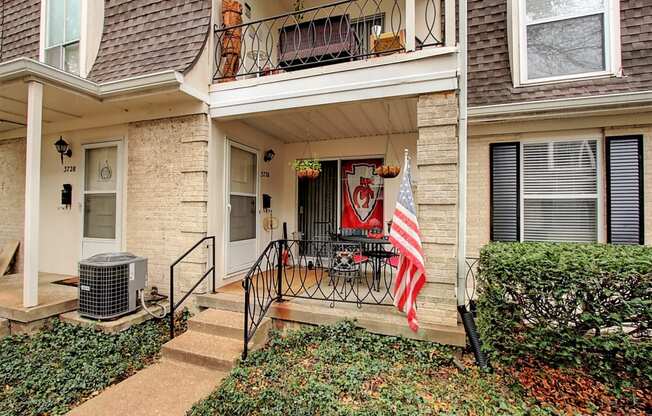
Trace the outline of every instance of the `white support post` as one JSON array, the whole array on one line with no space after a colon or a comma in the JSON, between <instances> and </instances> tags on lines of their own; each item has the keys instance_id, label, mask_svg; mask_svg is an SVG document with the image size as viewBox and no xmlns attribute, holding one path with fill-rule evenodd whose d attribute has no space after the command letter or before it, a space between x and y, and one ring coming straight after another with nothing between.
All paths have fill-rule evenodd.
<instances>
[{"instance_id":1,"label":"white support post","mask_svg":"<svg viewBox=\"0 0 652 416\"><path fill-rule=\"evenodd\" d=\"M27 121L26 144L26 166L25 173L26 179L25 200L24 237L23 245L24 259L23 307L32 307L38 304L39 243L40 188L40 176L42 116L43 85L35 81L28 81Z\"/></svg>"},{"instance_id":2,"label":"white support post","mask_svg":"<svg viewBox=\"0 0 652 416\"><path fill-rule=\"evenodd\" d=\"M405 48L407 52L415 51L416 47L416 15L415 0L406 0L406 38L405 42L406 42Z\"/></svg>"},{"instance_id":3,"label":"white support post","mask_svg":"<svg viewBox=\"0 0 652 416\"><path fill-rule=\"evenodd\" d=\"M445 42L445 46L450 47L456 46L456 9L455 0L445 0L444 8L445 22L445 31L444 36Z\"/></svg>"}]
</instances>

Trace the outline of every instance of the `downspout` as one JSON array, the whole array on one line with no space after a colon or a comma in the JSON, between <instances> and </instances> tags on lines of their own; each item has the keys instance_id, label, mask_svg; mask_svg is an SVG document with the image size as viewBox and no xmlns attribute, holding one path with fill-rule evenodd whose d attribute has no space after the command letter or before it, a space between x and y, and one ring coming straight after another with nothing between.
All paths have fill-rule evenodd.
<instances>
[{"instance_id":1,"label":"downspout","mask_svg":"<svg viewBox=\"0 0 652 416\"><path fill-rule=\"evenodd\" d=\"M458 225L457 276L457 299L458 311L468 338L471 349L474 354L477 365L483 369L490 369L490 364L482 349L482 344L475 324L473 312L465 307L467 266L466 261L466 209L467 175L468 105L468 69L467 0L458 0L459 8L459 51L458 55L459 81L459 101L458 150L459 154L458 165Z\"/></svg>"},{"instance_id":2,"label":"downspout","mask_svg":"<svg viewBox=\"0 0 652 416\"><path fill-rule=\"evenodd\" d=\"M457 276L457 303L459 307L465 305L466 285L466 196L467 174L467 141L468 137L467 122L468 113L467 104L468 100L467 79L467 58L468 54L467 33L467 0L458 0L459 10L459 42L458 65L459 71L458 80L459 96L458 103L459 107L458 138L458 225Z\"/></svg>"}]
</instances>

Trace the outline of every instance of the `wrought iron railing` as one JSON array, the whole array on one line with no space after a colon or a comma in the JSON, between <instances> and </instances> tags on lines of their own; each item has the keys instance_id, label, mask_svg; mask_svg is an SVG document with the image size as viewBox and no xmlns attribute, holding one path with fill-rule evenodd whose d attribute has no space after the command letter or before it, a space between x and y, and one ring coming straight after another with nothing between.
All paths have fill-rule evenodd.
<instances>
[{"instance_id":1,"label":"wrought iron railing","mask_svg":"<svg viewBox=\"0 0 652 416\"><path fill-rule=\"evenodd\" d=\"M169 298L170 305L169 320L170 339L175 338L175 312L185 301L210 274L212 277L212 289L214 294L215 292L216 277L215 270L215 236L208 236L201 239L175 261L170 267ZM185 259L206 241L210 241L211 255L211 266L189 290L185 294L176 304L174 300L175 284L175 267Z\"/></svg>"},{"instance_id":2,"label":"wrought iron railing","mask_svg":"<svg viewBox=\"0 0 652 416\"><path fill-rule=\"evenodd\" d=\"M477 283L479 260L481 260L477 257L466 257L465 261L466 263L466 269L467 269L465 277L465 296L464 303L467 309L475 315L476 311L476 299Z\"/></svg>"},{"instance_id":3,"label":"wrought iron railing","mask_svg":"<svg viewBox=\"0 0 652 416\"><path fill-rule=\"evenodd\" d=\"M355 304L359 307L366 305L393 306L392 286L396 256L389 245L384 249L383 239L376 243L363 243L352 241L326 241L280 240L270 243L244 278L245 307L244 344L243 359L247 356L248 344L273 302L289 298L307 299L326 301L332 307L337 303Z\"/></svg>"},{"instance_id":4,"label":"wrought iron railing","mask_svg":"<svg viewBox=\"0 0 652 416\"><path fill-rule=\"evenodd\" d=\"M405 0L342 0L324 5L304 9L248 22L242 23L241 12L235 4L236 10L223 11L223 25L214 27L215 43L215 72L213 77L216 82L232 81L240 77L259 76L361 59L405 51L406 43ZM417 48L444 44L440 38L436 4L442 0L421 0L419 4L418 22L409 22L419 28L415 41Z\"/></svg>"}]
</instances>

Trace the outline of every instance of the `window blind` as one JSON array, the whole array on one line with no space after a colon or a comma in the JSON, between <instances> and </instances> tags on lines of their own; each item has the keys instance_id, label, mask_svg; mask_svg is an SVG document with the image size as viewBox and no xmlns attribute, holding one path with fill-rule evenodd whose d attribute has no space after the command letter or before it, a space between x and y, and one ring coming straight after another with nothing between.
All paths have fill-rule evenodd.
<instances>
[{"instance_id":1,"label":"window blind","mask_svg":"<svg viewBox=\"0 0 652 416\"><path fill-rule=\"evenodd\" d=\"M523 236L525 241L556 241L589 242L597 241L597 140L576 140L574 141L558 141L539 143L528 143L523 145Z\"/></svg>"},{"instance_id":2,"label":"window blind","mask_svg":"<svg viewBox=\"0 0 652 416\"><path fill-rule=\"evenodd\" d=\"M643 191L642 136L625 136L623 137L607 137L606 143L607 177L607 238L609 243L620 244L644 244L643 219Z\"/></svg>"},{"instance_id":3,"label":"window blind","mask_svg":"<svg viewBox=\"0 0 652 416\"><path fill-rule=\"evenodd\" d=\"M519 169L520 143L500 143L490 145L491 207L491 241L519 241L520 237L519 216Z\"/></svg>"}]
</instances>

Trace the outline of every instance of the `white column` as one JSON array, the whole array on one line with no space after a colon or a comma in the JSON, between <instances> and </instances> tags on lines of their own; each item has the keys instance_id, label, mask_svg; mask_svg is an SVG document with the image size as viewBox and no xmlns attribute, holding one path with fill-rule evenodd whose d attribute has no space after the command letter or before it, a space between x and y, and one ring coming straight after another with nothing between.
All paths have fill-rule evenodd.
<instances>
[{"instance_id":1,"label":"white column","mask_svg":"<svg viewBox=\"0 0 652 416\"><path fill-rule=\"evenodd\" d=\"M450 47L454 47L456 44L456 11L455 0L445 0L444 6L445 24L445 30L444 36L445 42L445 46ZM467 0L460 0L463 1Z\"/></svg>"},{"instance_id":2,"label":"white column","mask_svg":"<svg viewBox=\"0 0 652 416\"><path fill-rule=\"evenodd\" d=\"M416 21L415 0L406 0L406 43L405 47L406 51L414 51L416 48Z\"/></svg>"},{"instance_id":3,"label":"white column","mask_svg":"<svg viewBox=\"0 0 652 416\"><path fill-rule=\"evenodd\" d=\"M23 306L28 307L36 306L38 302L39 243L40 188L40 176L42 113L43 85L35 81L28 81L27 123L26 146L26 165L25 174L26 178L25 197L24 239L23 243L24 261Z\"/></svg>"}]
</instances>

